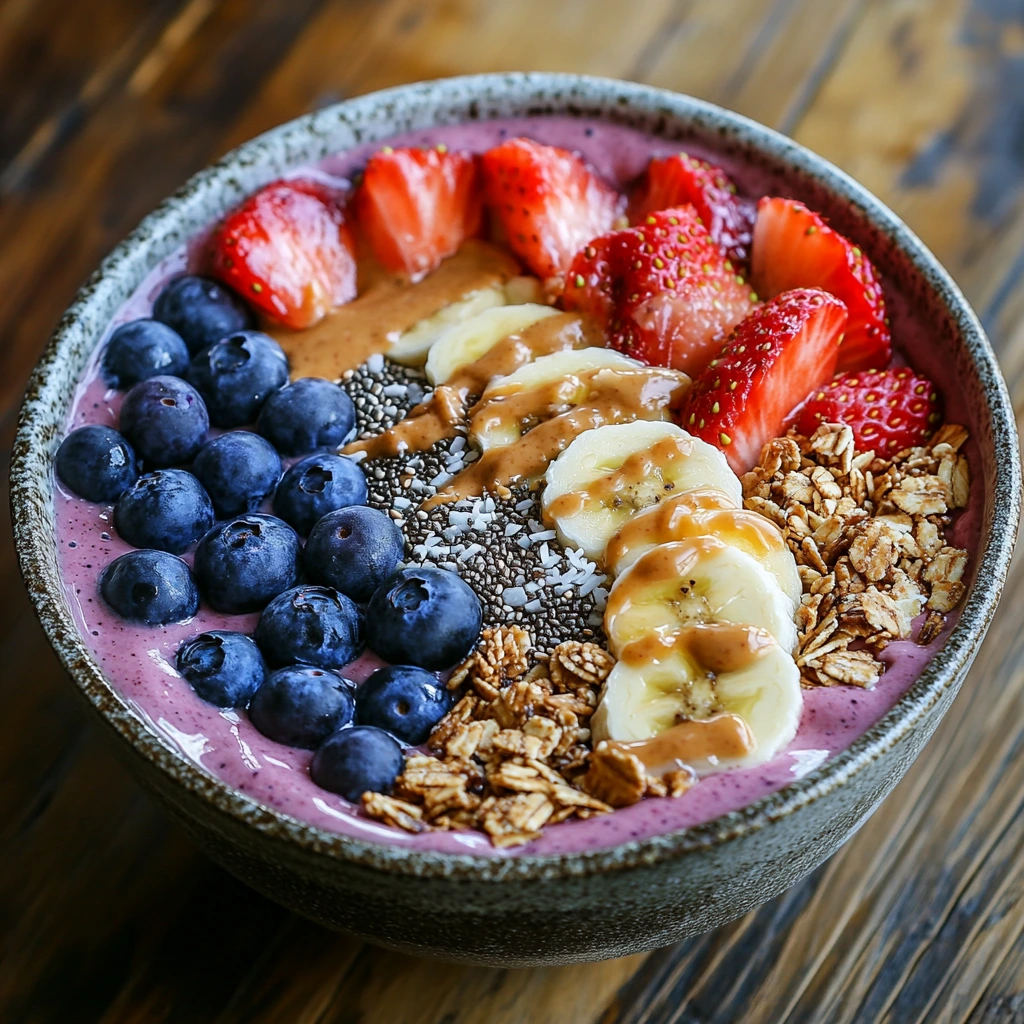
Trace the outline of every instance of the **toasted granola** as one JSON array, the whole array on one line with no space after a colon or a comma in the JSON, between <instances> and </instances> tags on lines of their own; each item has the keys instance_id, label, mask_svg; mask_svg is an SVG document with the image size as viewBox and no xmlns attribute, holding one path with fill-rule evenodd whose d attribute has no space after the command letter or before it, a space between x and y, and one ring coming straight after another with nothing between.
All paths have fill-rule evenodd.
<instances>
[{"instance_id":1,"label":"toasted granola","mask_svg":"<svg viewBox=\"0 0 1024 1024\"><path fill-rule=\"evenodd\" d=\"M929 612L916 641L927 645L942 631L945 613L953 609L963 596L968 552L946 545L945 534L952 511L966 506L969 495L969 472L966 458L958 452L969 435L962 426L946 424L925 445L903 450L888 458L876 457L875 451L857 452L852 430L846 425L823 423L811 438L794 433L766 444L757 467L742 477L745 506L768 517L779 526L797 562L804 593L797 615L798 637L797 659L804 686L845 684L872 687L885 669L877 656L891 640L911 638L914 619L924 611Z\"/></svg>"}]
</instances>

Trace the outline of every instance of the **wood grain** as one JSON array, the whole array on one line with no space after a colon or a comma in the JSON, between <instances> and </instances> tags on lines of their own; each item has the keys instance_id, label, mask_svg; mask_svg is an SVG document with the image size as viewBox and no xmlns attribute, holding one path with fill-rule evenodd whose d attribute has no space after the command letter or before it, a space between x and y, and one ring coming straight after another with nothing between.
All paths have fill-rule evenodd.
<instances>
[{"instance_id":1,"label":"wood grain","mask_svg":"<svg viewBox=\"0 0 1024 1024\"><path fill-rule=\"evenodd\" d=\"M383 952L301 921L252 893L207 862L111 761L66 685L21 593L9 542L0 551L6 614L0 624L0 778L0 1019L7 1021L209 1021L470 1024L522 1021L618 1024L933 1021L990 1024L1024 1020L1024 818L1024 642L1017 623L1024 585L1018 560L995 624L959 700L914 768L852 841L817 872L780 898L726 928L643 958L527 973L443 965ZM164 195L210 159L258 131L326 102L402 81L481 70L553 68L631 78L705 97L784 129L856 175L907 219L952 270L991 328L1015 401L1024 402L1024 163L1018 140L1024 113L1024 10L1012 0L564 0L161 0L143 5L119 0L7 0L0 9L0 434L6 451L19 392L47 334L76 288L107 249Z\"/></svg>"}]
</instances>

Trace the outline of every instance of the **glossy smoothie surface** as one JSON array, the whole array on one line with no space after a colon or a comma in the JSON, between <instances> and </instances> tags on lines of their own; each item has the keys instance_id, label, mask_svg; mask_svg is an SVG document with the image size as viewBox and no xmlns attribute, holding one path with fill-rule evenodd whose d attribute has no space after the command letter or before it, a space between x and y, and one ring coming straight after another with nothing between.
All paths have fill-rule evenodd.
<instances>
[{"instance_id":1,"label":"glossy smoothie surface","mask_svg":"<svg viewBox=\"0 0 1024 1024\"><path fill-rule=\"evenodd\" d=\"M872 691L842 686L804 690L804 710L798 735L786 751L765 765L706 777L682 797L646 800L608 815L546 827L540 838L524 846L496 850L484 834L466 831L408 834L366 818L342 798L317 787L307 775L312 752L277 745L255 730L244 711L221 711L201 701L174 668L175 654L182 641L213 628L252 632L259 615L221 615L204 606L191 622L163 627L141 627L120 620L101 600L96 587L100 569L131 547L115 535L112 507L94 505L72 496L57 483L55 500L59 554L67 599L86 642L101 669L132 708L181 754L257 801L327 831L419 849L500 857L575 852L606 847L695 825L741 808L809 773L849 745L893 707L944 642L959 613L949 614L944 632L927 648L905 641L892 643L882 656L888 668ZM581 152L606 179L621 186L640 174L651 157L675 152L679 146L623 127L566 118L538 118L500 121L433 129L395 137L391 145L435 145L482 151L505 138L524 135ZM886 290L894 341L904 358L924 373L938 373L926 326L904 300ZM98 372L99 347L76 393L68 430L90 423L115 424L122 394L107 388ZM109 326L150 314L152 301L167 279L190 265L190 254L182 248L153 271ZM969 506L955 521L947 542L976 553L981 519L981 480L973 479ZM319 167L302 171L346 179L382 144L375 143L323 161ZM958 393L939 377L936 382L944 394L948 422L970 422ZM723 162L742 192L757 197L765 187L744 167ZM368 653L343 672L358 683L382 663ZM969 442L966 452L976 474L976 448ZM690 147L692 153L722 162L713 153Z\"/></svg>"}]
</instances>

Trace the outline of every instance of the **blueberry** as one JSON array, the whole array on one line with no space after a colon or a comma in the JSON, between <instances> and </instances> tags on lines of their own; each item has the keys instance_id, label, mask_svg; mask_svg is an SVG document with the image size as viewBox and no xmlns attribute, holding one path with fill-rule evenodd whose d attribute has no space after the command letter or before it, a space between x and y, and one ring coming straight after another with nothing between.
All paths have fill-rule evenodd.
<instances>
[{"instance_id":1,"label":"blueberry","mask_svg":"<svg viewBox=\"0 0 1024 1024\"><path fill-rule=\"evenodd\" d=\"M187 641L177 651L177 668L201 699L222 708L244 707L265 678L266 670L259 648L249 636L241 633L225 631L209 631Z\"/></svg>"},{"instance_id":2,"label":"blueberry","mask_svg":"<svg viewBox=\"0 0 1024 1024\"><path fill-rule=\"evenodd\" d=\"M288 380L288 362L284 351L274 339L257 331L243 331L229 335L195 355L188 368L187 377L203 397L209 412L211 423L220 427L235 427L253 422L268 396L285 385Z\"/></svg>"},{"instance_id":3,"label":"blueberry","mask_svg":"<svg viewBox=\"0 0 1024 1024\"><path fill-rule=\"evenodd\" d=\"M121 497L114 510L114 524L123 539L137 548L156 548L175 554L181 554L213 525L214 511L209 497L196 477L184 470L168 469L142 475Z\"/></svg>"},{"instance_id":4,"label":"blueberry","mask_svg":"<svg viewBox=\"0 0 1024 1024\"><path fill-rule=\"evenodd\" d=\"M404 768L404 755L398 742L386 732L372 726L356 726L337 732L324 741L313 758L311 766L311 777L318 786L343 797L353 803L358 803L364 792L390 793L397 777Z\"/></svg>"},{"instance_id":5,"label":"blueberry","mask_svg":"<svg viewBox=\"0 0 1024 1024\"><path fill-rule=\"evenodd\" d=\"M113 387L125 389L142 380L159 375L181 376L189 365L189 352L183 340L171 327L152 319L139 319L121 325L113 333L105 347L102 362L103 376Z\"/></svg>"},{"instance_id":6,"label":"blueberry","mask_svg":"<svg viewBox=\"0 0 1024 1024\"><path fill-rule=\"evenodd\" d=\"M61 443L55 457L55 469L60 480L75 494L89 501L103 503L116 501L120 496L139 476L139 468L135 452L123 435L111 427L96 425L89 425L73 431Z\"/></svg>"},{"instance_id":7,"label":"blueberry","mask_svg":"<svg viewBox=\"0 0 1024 1024\"><path fill-rule=\"evenodd\" d=\"M254 636L270 665L278 666L296 663L313 665L324 668L340 668L355 659L362 647L362 624L360 611L350 599L331 588L318 586L299 586L282 593L269 603L261 615Z\"/></svg>"},{"instance_id":8,"label":"blueberry","mask_svg":"<svg viewBox=\"0 0 1024 1024\"><path fill-rule=\"evenodd\" d=\"M355 506L328 513L312 529L304 551L304 564L308 578L315 582L331 586L361 603L368 601L380 585L394 570L403 553L403 538L400 530L388 516L378 510L364 506Z\"/></svg>"},{"instance_id":9,"label":"blueberry","mask_svg":"<svg viewBox=\"0 0 1024 1024\"><path fill-rule=\"evenodd\" d=\"M407 568L394 573L374 594L367 607L366 630L369 647L383 659L392 663L411 664L435 671L451 667L468 654L479 636L482 620L481 604L473 590L455 573L433 568Z\"/></svg>"},{"instance_id":10,"label":"blueberry","mask_svg":"<svg viewBox=\"0 0 1024 1024\"><path fill-rule=\"evenodd\" d=\"M176 377L159 375L137 383L126 394L120 413L120 428L145 462L154 468L190 462L201 446L209 427L208 412L199 394L190 384Z\"/></svg>"},{"instance_id":11,"label":"blueberry","mask_svg":"<svg viewBox=\"0 0 1024 1024\"><path fill-rule=\"evenodd\" d=\"M282 455L292 456L305 454L320 450L337 449L354 434L355 420L354 405L346 392L336 384L320 378L302 378L286 386L269 397L263 407L256 424L258 432L271 441Z\"/></svg>"},{"instance_id":12,"label":"blueberry","mask_svg":"<svg viewBox=\"0 0 1024 1024\"><path fill-rule=\"evenodd\" d=\"M306 535L325 514L341 508L362 505L367 498L367 485L364 473L351 459L328 453L321 453L307 457L294 465L286 472L277 489L274 500L274 512L293 526L301 534Z\"/></svg>"},{"instance_id":13,"label":"blueberry","mask_svg":"<svg viewBox=\"0 0 1024 1024\"><path fill-rule=\"evenodd\" d=\"M392 665L377 670L358 688L356 696L357 719L361 724L376 726L391 733L404 743L415 746L425 742L435 726L452 706L449 692L434 674L416 666Z\"/></svg>"},{"instance_id":14,"label":"blueberry","mask_svg":"<svg viewBox=\"0 0 1024 1024\"><path fill-rule=\"evenodd\" d=\"M259 610L280 593L295 585L299 572L300 540L292 528L276 517L258 513L249 513L230 520L215 527L202 538L195 551L194 569L197 581L205 599L217 611L235 613Z\"/></svg>"},{"instance_id":15,"label":"blueberry","mask_svg":"<svg viewBox=\"0 0 1024 1024\"><path fill-rule=\"evenodd\" d=\"M176 556L160 550L135 550L120 556L104 568L99 579L100 593L104 600L124 619L149 625L163 625L191 618L198 610L199 596L187 564Z\"/></svg>"},{"instance_id":16,"label":"blueberry","mask_svg":"<svg viewBox=\"0 0 1024 1024\"><path fill-rule=\"evenodd\" d=\"M246 431L232 431L210 441L203 446L193 462L192 471L208 492L218 517L224 518L256 510L274 490L282 472L281 460L272 445L257 434Z\"/></svg>"},{"instance_id":17,"label":"blueberry","mask_svg":"<svg viewBox=\"0 0 1024 1024\"><path fill-rule=\"evenodd\" d=\"M353 686L349 681L333 673L314 667L290 666L271 673L253 695L249 708L249 715L253 724L262 734L279 743L295 747L314 749L333 733L352 721L354 709Z\"/></svg>"},{"instance_id":18,"label":"blueberry","mask_svg":"<svg viewBox=\"0 0 1024 1024\"><path fill-rule=\"evenodd\" d=\"M164 288L154 303L153 318L172 328L182 337L191 353L195 353L228 335L252 327L253 319L251 312L236 296L216 282L199 276L186 275L174 279Z\"/></svg>"}]
</instances>

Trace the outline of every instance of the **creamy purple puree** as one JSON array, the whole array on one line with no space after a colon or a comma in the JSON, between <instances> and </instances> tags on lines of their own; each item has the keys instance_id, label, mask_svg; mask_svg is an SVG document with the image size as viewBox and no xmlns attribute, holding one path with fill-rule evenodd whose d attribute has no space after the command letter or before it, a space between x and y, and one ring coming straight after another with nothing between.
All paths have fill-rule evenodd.
<instances>
[{"instance_id":1,"label":"creamy purple puree","mask_svg":"<svg viewBox=\"0 0 1024 1024\"><path fill-rule=\"evenodd\" d=\"M216 613L204 605L189 623L153 628L126 624L104 605L96 590L99 572L108 562L131 548L113 531L111 506L96 506L73 496L57 484L55 503L60 560L67 599L88 647L119 693L173 748L228 784L267 806L331 832L419 849L497 857L585 851L699 824L739 809L819 767L878 721L897 701L944 642L959 613L948 615L945 631L928 647L894 641L882 656L888 668L873 691L841 686L804 690L804 711L798 735L788 749L768 764L708 777L679 798L648 799L608 815L546 827L540 838L523 846L495 849L486 835L473 832L430 832L412 835L370 820L342 798L316 787L307 772L313 754L274 743L255 730L244 712L220 711L200 700L174 668L175 652L184 640L212 628L251 632L258 615L233 616ZM505 138L521 134L582 152L604 177L621 185L640 174L651 156L670 154L678 147L627 128L554 117L493 122L418 132L391 139L393 145L437 144L481 152ZM894 339L908 361L942 385L942 373L931 347L928 328L908 304L887 290ZM92 423L116 425L121 393L108 389L98 374L98 352L77 390L68 429ZM151 303L165 281L190 263L184 248L152 272L109 326L150 314ZM980 482L975 481L968 508L956 519L949 542L975 553L980 529L982 496ZM321 171L343 178L359 167L379 143L322 162ZM757 196L765 189L746 168L724 162L744 192ZM952 388L944 394L949 422L970 423L961 395ZM381 663L368 654L343 671L358 683ZM968 443L967 458L977 467L976 447ZM713 153L696 153L721 162Z\"/></svg>"}]
</instances>

